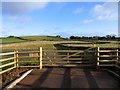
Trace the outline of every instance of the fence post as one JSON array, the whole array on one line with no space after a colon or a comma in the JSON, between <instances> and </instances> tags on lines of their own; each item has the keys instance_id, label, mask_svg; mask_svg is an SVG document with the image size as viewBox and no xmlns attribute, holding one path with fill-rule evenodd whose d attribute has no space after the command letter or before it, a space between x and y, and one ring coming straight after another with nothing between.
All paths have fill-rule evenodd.
<instances>
[{"instance_id":1,"label":"fence post","mask_svg":"<svg viewBox=\"0 0 120 90\"><path fill-rule=\"evenodd\" d=\"M39 61L40 59L39 63L40 61L39 66L40 64L39 69L42 69L42 47L40 47L40 56Z\"/></svg>"},{"instance_id":2,"label":"fence post","mask_svg":"<svg viewBox=\"0 0 120 90\"><path fill-rule=\"evenodd\" d=\"M118 67L119 57L119 51L117 47L117 53L116 64Z\"/></svg>"},{"instance_id":3,"label":"fence post","mask_svg":"<svg viewBox=\"0 0 120 90\"><path fill-rule=\"evenodd\" d=\"M57 53L55 49L53 57L54 59L54 63L56 60L56 53ZM53 65L53 60L52 63Z\"/></svg>"},{"instance_id":4,"label":"fence post","mask_svg":"<svg viewBox=\"0 0 120 90\"><path fill-rule=\"evenodd\" d=\"M15 62L14 66L16 69L16 62L17 64L16 59L17 59L16 56L16 51L14 51L14 62Z\"/></svg>"},{"instance_id":5,"label":"fence post","mask_svg":"<svg viewBox=\"0 0 120 90\"><path fill-rule=\"evenodd\" d=\"M99 53L100 49L101 48L97 47L97 70L99 67Z\"/></svg>"},{"instance_id":6,"label":"fence post","mask_svg":"<svg viewBox=\"0 0 120 90\"><path fill-rule=\"evenodd\" d=\"M69 52L67 52L67 62L69 62Z\"/></svg>"},{"instance_id":7,"label":"fence post","mask_svg":"<svg viewBox=\"0 0 120 90\"><path fill-rule=\"evenodd\" d=\"M83 57L82 55L83 60L88 60L88 58L86 57L88 50L85 50L84 53Z\"/></svg>"},{"instance_id":8,"label":"fence post","mask_svg":"<svg viewBox=\"0 0 120 90\"><path fill-rule=\"evenodd\" d=\"M16 51L15 54L16 63L16 67L18 67L18 51Z\"/></svg>"}]
</instances>

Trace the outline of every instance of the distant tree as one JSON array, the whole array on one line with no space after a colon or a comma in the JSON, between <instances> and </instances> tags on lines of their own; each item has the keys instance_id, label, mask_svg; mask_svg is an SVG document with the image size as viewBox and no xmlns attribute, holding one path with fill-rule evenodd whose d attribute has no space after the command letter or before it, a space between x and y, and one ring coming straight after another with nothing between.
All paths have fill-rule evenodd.
<instances>
[{"instance_id":1,"label":"distant tree","mask_svg":"<svg viewBox=\"0 0 120 90\"><path fill-rule=\"evenodd\" d=\"M70 39L75 39L75 36L70 36Z\"/></svg>"},{"instance_id":2,"label":"distant tree","mask_svg":"<svg viewBox=\"0 0 120 90\"><path fill-rule=\"evenodd\" d=\"M85 39L85 36L82 36L82 39Z\"/></svg>"},{"instance_id":3,"label":"distant tree","mask_svg":"<svg viewBox=\"0 0 120 90\"><path fill-rule=\"evenodd\" d=\"M106 39L111 39L111 35L106 35Z\"/></svg>"},{"instance_id":4,"label":"distant tree","mask_svg":"<svg viewBox=\"0 0 120 90\"><path fill-rule=\"evenodd\" d=\"M93 39L98 40L99 36L93 36Z\"/></svg>"},{"instance_id":5,"label":"distant tree","mask_svg":"<svg viewBox=\"0 0 120 90\"><path fill-rule=\"evenodd\" d=\"M60 38L62 36L58 35L56 37Z\"/></svg>"},{"instance_id":6,"label":"distant tree","mask_svg":"<svg viewBox=\"0 0 120 90\"><path fill-rule=\"evenodd\" d=\"M70 38L66 37L65 39L68 40Z\"/></svg>"},{"instance_id":7,"label":"distant tree","mask_svg":"<svg viewBox=\"0 0 120 90\"><path fill-rule=\"evenodd\" d=\"M10 36L12 35L8 36L8 38L13 38L15 36Z\"/></svg>"},{"instance_id":8,"label":"distant tree","mask_svg":"<svg viewBox=\"0 0 120 90\"><path fill-rule=\"evenodd\" d=\"M111 34L111 39L115 39L116 37L116 35L115 34Z\"/></svg>"},{"instance_id":9,"label":"distant tree","mask_svg":"<svg viewBox=\"0 0 120 90\"><path fill-rule=\"evenodd\" d=\"M104 40L107 38L104 36L99 39Z\"/></svg>"},{"instance_id":10,"label":"distant tree","mask_svg":"<svg viewBox=\"0 0 120 90\"><path fill-rule=\"evenodd\" d=\"M88 39L92 39L92 37L88 37Z\"/></svg>"}]
</instances>

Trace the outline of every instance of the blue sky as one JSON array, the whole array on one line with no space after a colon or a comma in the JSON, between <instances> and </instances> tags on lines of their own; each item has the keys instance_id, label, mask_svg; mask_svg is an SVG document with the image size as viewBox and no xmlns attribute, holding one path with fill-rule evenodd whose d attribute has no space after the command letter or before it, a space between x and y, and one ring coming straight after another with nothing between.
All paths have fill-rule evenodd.
<instances>
[{"instance_id":1,"label":"blue sky","mask_svg":"<svg viewBox=\"0 0 120 90\"><path fill-rule=\"evenodd\" d=\"M37 35L50 35L54 36L59 35L63 37L68 37L73 35L78 36L104 36L108 34L114 34L118 35L118 9L117 2L41 2L36 2L32 3L28 2L3 2L2 5L2 36L7 36L12 35L16 36Z\"/></svg>"}]
</instances>

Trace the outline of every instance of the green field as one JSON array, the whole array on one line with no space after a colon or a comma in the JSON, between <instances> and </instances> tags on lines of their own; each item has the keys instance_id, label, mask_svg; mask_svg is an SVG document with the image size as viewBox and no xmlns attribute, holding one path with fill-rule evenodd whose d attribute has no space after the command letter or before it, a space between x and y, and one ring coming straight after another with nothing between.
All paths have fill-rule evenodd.
<instances>
[{"instance_id":1,"label":"green field","mask_svg":"<svg viewBox=\"0 0 120 90\"><path fill-rule=\"evenodd\" d=\"M16 43L21 42L25 42L27 40L23 40L18 38L11 37L13 38L0 38L0 43L4 43L2 44L7 43Z\"/></svg>"},{"instance_id":2,"label":"green field","mask_svg":"<svg viewBox=\"0 0 120 90\"><path fill-rule=\"evenodd\" d=\"M43 47L43 49L55 49L54 45L60 43L66 43L63 45L68 46L76 47L85 46L90 47L94 46L98 47L96 46L103 47L118 47L119 44L118 41L103 41L105 40L99 41L101 40L95 41L90 41L90 42L83 40L85 41L75 41L67 40L63 38L61 38L54 36L25 36L21 37L14 37L0 38L0 43L2 44L2 48L3 52L5 50L13 50L18 49L16 50L31 49L38 49L39 47Z\"/></svg>"},{"instance_id":3,"label":"green field","mask_svg":"<svg viewBox=\"0 0 120 90\"><path fill-rule=\"evenodd\" d=\"M101 40L99 44L98 42L90 43L85 43L87 42L83 43L77 43L65 44L62 45L66 46L79 47L82 46L91 47L95 46L93 47L118 47L120 44L116 41L109 41L109 43L100 43L102 42Z\"/></svg>"},{"instance_id":4,"label":"green field","mask_svg":"<svg viewBox=\"0 0 120 90\"><path fill-rule=\"evenodd\" d=\"M34 41L61 41L66 39L62 38L61 38L53 36L23 36L25 37L21 37L21 38Z\"/></svg>"},{"instance_id":5,"label":"green field","mask_svg":"<svg viewBox=\"0 0 120 90\"><path fill-rule=\"evenodd\" d=\"M53 36L24 36L22 37L12 37L0 38L0 44L3 43L1 44L15 43L23 42L34 41L61 41L65 40L65 39Z\"/></svg>"}]
</instances>

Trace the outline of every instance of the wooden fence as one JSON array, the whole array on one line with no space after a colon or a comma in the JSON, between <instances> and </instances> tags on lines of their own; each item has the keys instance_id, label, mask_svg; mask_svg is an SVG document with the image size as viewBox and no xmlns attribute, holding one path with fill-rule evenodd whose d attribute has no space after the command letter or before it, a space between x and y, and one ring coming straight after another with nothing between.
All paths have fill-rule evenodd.
<instances>
[{"instance_id":1,"label":"wooden fence","mask_svg":"<svg viewBox=\"0 0 120 90\"><path fill-rule=\"evenodd\" d=\"M0 56L2 56L2 59L0 60L1 66L0 64L0 69L3 69L0 72L0 74L2 74L15 68L22 67L37 67L41 69L42 69L43 66L83 66L87 67L88 66L92 66L96 68L110 66L114 66L120 69L119 67L120 61L120 52L118 48L106 48L94 47L84 50L42 50L42 47L39 47L41 48L37 51L17 51L6 53L0 53Z\"/></svg>"},{"instance_id":2,"label":"wooden fence","mask_svg":"<svg viewBox=\"0 0 120 90\"><path fill-rule=\"evenodd\" d=\"M0 70L1 68L0 74L2 74L11 70L15 68L22 67L40 67L38 68L42 69L42 47L40 47L39 51L25 51L19 52L17 51L5 53L0 53L0 55L2 58L0 61L1 65L0 66ZM29 58L39 58L39 60L38 61L34 61L26 60ZM28 64L28 63L32 63L33 61L34 63L37 62L38 64L38 66L33 66ZM24 59L22 58L26 59L24 61L19 59Z\"/></svg>"},{"instance_id":3,"label":"wooden fence","mask_svg":"<svg viewBox=\"0 0 120 90\"><path fill-rule=\"evenodd\" d=\"M119 53L120 53L119 48L103 48L97 47L97 66L118 66L120 62L120 58Z\"/></svg>"},{"instance_id":4,"label":"wooden fence","mask_svg":"<svg viewBox=\"0 0 120 90\"><path fill-rule=\"evenodd\" d=\"M16 68L16 63L15 56L15 52L11 52L7 53L0 53L0 56L3 56L1 57L10 55L11 56L12 54L12 57L8 57L0 60L1 65L0 66L0 70L1 68L0 74L4 73L15 68ZM6 62L8 63L5 63ZM8 68L8 66L9 66L9 67ZM7 69L4 69L5 68Z\"/></svg>"}]
</instances>

